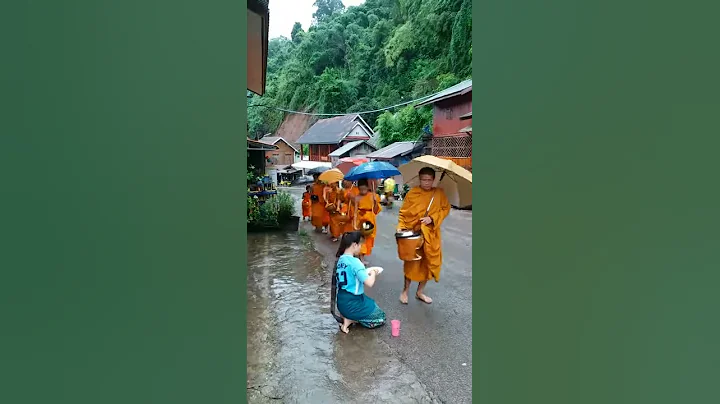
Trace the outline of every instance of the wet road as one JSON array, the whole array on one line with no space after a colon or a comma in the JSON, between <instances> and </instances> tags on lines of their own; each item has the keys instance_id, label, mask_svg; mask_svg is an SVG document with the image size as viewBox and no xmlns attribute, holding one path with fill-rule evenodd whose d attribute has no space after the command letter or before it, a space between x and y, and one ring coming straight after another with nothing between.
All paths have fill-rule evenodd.
<instances>
[{"instance_id":1,"label":"wet road","mask_svg":"<svg viewBox=\"0 0 720 404\"><path fill-rule=\"evenodd\" d=\"M248 293L247 396L250 403L435 403L411 368L398 361L391 349L383 340L381 333L357 332L346 335L339 332L337 323L329 313L330 291L330 268L319 253L314 250L310 238L296 233L290 234L248 234Z\"/></svg>"},{"instance_id":2,"label":"wet road","mask_svg":"<svg viewBox=\"0 0 720 404\"><path fill-rule=\"evenodd\" d=\"M391 338L389 325L377 330L354 329L349 335L339 334L336 323L329 313L329 278L337 245L330 242L327 236L313 233L308 223L301 224L301 234L275 234L249 235L248 323L248 398L251 403L277 402L294 403L373 402L414 403L421 402L471 403L472 350L471 285L471 212L453 211L443 224L444 263L440 283L430 282L425 292L435 300L431 306L411 298L409 305L401 305L398 300L402 285L402 263L398 260L394 235L398 208L381 212L378 222L378 235L370 263L386 268L374 287L365 290L387 312L388 318L402 320L401 338ZM294 188L289 191L298 199L302 188Z\"/></svg>"}]
</instances>

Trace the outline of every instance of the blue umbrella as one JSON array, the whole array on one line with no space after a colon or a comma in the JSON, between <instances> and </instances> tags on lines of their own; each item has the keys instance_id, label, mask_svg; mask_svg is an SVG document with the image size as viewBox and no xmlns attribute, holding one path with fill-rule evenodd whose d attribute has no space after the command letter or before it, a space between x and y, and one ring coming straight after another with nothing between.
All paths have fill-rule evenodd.
<instances>
[{"instance_id":1,"label":"blue umbrella","mask_svg":"<svg viewBox=\"0 0 720 404\"><path fill-rule=\"evenodd\" d=\"M362 179L382 179L392 177L401 174L399 170L392 165L386 162L374 161L376 162L368 162L352 168L344 178L345 180L354 181Z\"/></svg>"}]
</instances>

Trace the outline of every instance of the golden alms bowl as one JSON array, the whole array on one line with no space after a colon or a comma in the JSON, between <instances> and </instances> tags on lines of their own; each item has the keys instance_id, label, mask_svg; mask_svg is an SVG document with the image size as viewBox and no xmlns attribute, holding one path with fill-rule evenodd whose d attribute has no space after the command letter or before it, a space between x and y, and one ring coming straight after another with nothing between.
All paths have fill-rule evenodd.
<instances>
[{"instance_id":1,"label":"golden alms bowl","mask_svg":"<svg viewBox=\"0 0 720 404\"><path fill-rule=\"evenodd\" d=\"M363 222L360 226L360 231L362 235L366 237L372 235L375 228L375 226L370 222L365 221L367 222Z\"/></svg>"}]
</instances>

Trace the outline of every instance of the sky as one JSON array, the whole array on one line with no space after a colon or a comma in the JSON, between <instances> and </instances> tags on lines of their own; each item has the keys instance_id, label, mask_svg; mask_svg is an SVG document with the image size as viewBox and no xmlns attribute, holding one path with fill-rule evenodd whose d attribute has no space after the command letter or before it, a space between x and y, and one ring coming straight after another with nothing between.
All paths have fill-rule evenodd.
<instances>
[{"instance_id":1,"label":"sky","mask_svg":"<svg viewBox=\"0 0 720 404\"><path fill-rule=\"evenodd\" d=\"M283 36L290 38L292 28L295 22L301 22L303 30L307 31L312 19L312 15L315 11L313 4L316 0L269 0L269 36L271 39L276 37ZM342 0L345 7L356 6L364 3L364 0Z\"/></svg>"}]
</instances>

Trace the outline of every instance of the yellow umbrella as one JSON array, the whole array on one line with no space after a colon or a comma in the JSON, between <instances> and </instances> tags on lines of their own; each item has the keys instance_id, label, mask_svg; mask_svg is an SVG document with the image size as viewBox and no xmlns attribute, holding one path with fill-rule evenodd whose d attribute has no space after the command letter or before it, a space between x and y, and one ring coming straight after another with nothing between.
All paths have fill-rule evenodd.
<instances>
[{"instance_id":1,"label":"yellow umbrella","mask_svg":"<svg viewBox=\"0 0 720 404\"><path fill-rule=\"evenodd\" d=\"M318 179L329 184L337 183L343 180L344 174L338 168L334 168L324 172L320 175Z\"/></svg>"},{"instance_id":2,"label":"yellow umbrella","mask_svg":"<svg viewBox=\"0 0 720 404\"><path fill-rule=\"evenodd\" d=\"M472 206L472 173L456 164L452 161L429 155L425 155L414 159L407 163L399 167L404 182L411 186L417 186L419 183L418 175L420 170L425 167L432 168L436 173L436 179L435 186L444 190L451 205L463 208Z\"/></svg>"}]
</instances>

